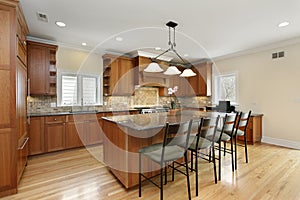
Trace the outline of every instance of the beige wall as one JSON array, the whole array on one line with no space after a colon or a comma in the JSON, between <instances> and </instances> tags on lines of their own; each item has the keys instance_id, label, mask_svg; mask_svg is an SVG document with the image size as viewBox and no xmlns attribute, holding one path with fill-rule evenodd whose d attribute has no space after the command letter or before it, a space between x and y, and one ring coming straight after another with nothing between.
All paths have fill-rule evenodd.
<instances>
[{"instance_id":1,"label":"beige wall","mask_svg":"<svg viewBox=\"0 0 300 200\"><path fill-rule=\"evenodd\" d=\"M102 72L102 59L100 55L93 53L82 51L67 48L61 47L59 47L57 53L57 68L66 71L75 72L79 72L89 74L101 74Z\"/></svg>"},{"instance_id":2,"label":"beige wall","mask_svg":"<svg viewBox=\"0 0 300 200\"><path fill-rule=\"evenodd\" d=\"M238 72L238 96L240 109L245 110L251 109L256 113L263 113L263 140L266 142L292 147L300 149L300 130L299 128L300 118L300 43L262 52L246 55L216 61L216 68L222 73ZM272 60L270 55L274 52L283 51L285 51L285 57Z\"/></svg>"}]
</instances>

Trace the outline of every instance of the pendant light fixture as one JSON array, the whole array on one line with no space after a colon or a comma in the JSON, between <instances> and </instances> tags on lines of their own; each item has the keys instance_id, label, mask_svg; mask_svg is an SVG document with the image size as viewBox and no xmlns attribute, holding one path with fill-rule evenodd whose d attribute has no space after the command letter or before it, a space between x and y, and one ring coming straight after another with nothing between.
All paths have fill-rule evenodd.
<instances>
[{"instance_id":1,"label":"pendant light fixture","mask_svg":"<svg viewBox=\"0 0 300 200\"><path fill-rule=\"evenodd\" d=\"M163 73L166 75L176 75L181 74L181 71L179 70L178 69L176 66L169 66L168 69Z\"/></svg>"},{"instance_id":2,"label":"pendant light fixture","mask_svg":"<svg viewBox=\"0 0 300 200\"><path fill-rule=\"evenodd\" d=\"M180 77L189 77L196 76L196 72L195 74L191 69L185 69L182 73L181 75L180 73Z\"/></svg>"},{"instance_id":3,"label":"pendant light fixture","mask_svg":"<svg viewBox=\"0 0 300 200\"><path fill-rule=\"evenodd\" d=\"M183 77L189 77L197 75L190 69L189 69L192 65L188 62L183 59L177 52L175 48L176 47L175 38L175 28L178 24L174 22L170 21L165 25L169 27L169 40L168 42L169 48L165 51L160 54L154 58L151 58L152 62L143 70L146 72L162 72L163 70L157 63L157 59L161 56L168 52L172 52L184 63L180 63L180 65L182 65L186 68L182 74L181 73L181 71L175 66L171 66L163 73L166 75L176 75L181 74L180 76ZM173 43L171 40L171 27L173 30Z\"/></svg>"}]
</instances>

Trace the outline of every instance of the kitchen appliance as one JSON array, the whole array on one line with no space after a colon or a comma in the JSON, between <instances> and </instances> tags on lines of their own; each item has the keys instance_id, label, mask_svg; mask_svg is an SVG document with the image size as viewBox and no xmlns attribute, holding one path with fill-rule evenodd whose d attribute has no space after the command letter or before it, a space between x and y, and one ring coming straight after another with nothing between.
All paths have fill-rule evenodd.
<instances>
[{"instance_id":1,"label":"kitchen appliance","mask_svg":"<svg viewBox=\"0 0 300 200\"><path fill-rule=\"evenodd\" d=\"M230 101L219 101L219 104L216 109L217 109L218 112L224 112L226 113L235 112L235 107L230 105Z\"/></svg>"}]
</instances>

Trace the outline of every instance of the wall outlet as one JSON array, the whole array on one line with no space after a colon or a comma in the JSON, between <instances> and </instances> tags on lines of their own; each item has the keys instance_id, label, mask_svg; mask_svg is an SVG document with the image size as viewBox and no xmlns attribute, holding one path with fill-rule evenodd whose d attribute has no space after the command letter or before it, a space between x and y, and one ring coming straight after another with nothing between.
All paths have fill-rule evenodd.
<instances>
[{"instance_id":1,"label":"wall outlet","mask_svg":"<svg viewBox=\"0 0 300 200\"><path fill-rule=\"evenodd\" d=\"M50 105L51 108L56 107L56 103L55 102L51 102Z\"/></svg>"}]
</instances>

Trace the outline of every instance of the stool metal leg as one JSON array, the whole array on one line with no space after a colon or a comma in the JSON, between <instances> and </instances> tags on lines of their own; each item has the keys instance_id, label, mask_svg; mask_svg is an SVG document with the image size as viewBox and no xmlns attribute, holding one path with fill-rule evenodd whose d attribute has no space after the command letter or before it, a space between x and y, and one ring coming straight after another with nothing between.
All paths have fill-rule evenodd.
<instances>
[{"instance_id":1,"label":"stool metal leg","mask_svg":"<svg viewBox=\"0 0 300 200\"><path fill-rule=\"evenodd\" d=\"M141 197L141 177L142 177L141 175L142 171L141 173L142 169L141 171L142 166L141 157L141 153L139 153L139 197Z\"/></svg>"},{"instance_id":2,"label":"stool metal leg","mask_svg":"<svg viewBox=\"0 0 300 200\"><path fill-rule=\"evenodd\" d=\"M189 200L191 200L190 184L189 177L188 161L187 156L187 152L185 152L184 157L185 157L185 161L186 165L185 164L186 170L187 183L188 189L188 196Z\"/></svg>"}]
</instances>

